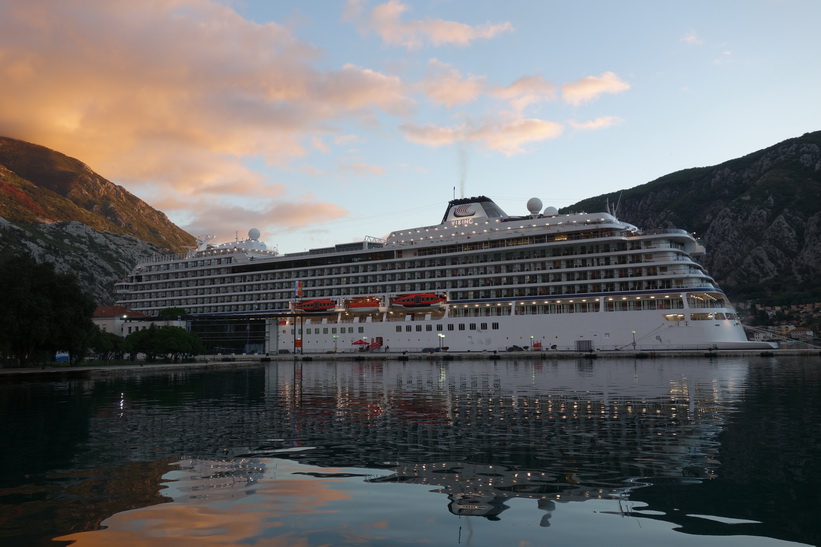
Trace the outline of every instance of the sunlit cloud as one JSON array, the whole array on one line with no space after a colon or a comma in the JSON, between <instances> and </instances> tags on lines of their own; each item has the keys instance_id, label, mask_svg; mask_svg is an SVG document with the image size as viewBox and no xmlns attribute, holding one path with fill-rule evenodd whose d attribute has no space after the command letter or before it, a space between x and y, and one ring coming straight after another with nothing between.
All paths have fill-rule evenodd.
<instances>
[{"instance_id":1,"label":"sunlit cloud","mask_svg":"<svg viewBox=\"0 0 821 547\"><path fill-rule=\"evenodd\" d=\"M598 76L589 76L580 80L566 84L561 85L562 96L565 102L575 106L591 101L606 93L610 94L623 92L630 89L630 85L622 80L613 72L605 72Z\"/></svg>"},{"instance_id":2,"label":"sunlit cloud","mask_svg":"<svg viewBox=\"0 0 821 547\"><path fill-rule=\"evenodd\" d=\"M402 129L408 140L415 143L433 147L448 145L464 142L475 142L487 149L496 151L508 155L513 155L525 152L525 145L557 137L562 133L564 127L560 123L537 119L515 119L506 121L488 121L478 126L466 125L448 128L430 125L420 126L409 124L402 125Z\"/></svg>"},{"instance_id":3,"label":"sunlit cloud","mask_svg":"<svg viewBox=\"0 0 821 547\"><path fill-rule=\"evenodd\" d=\"M703 45L704 43L702 39L697 35L696 31L691 30L682 37L680 41L692 45Z\"/></svg>"},{"instance_id":4,"label":"sunlit cloud","mask_svg":"<svg viewBox=\"0 0 821 547\"><path fill-rule=\"evenodd\" d=\"M569 121L568 125L574 129L582 131L595 130L606 128L623 122L623 119L616 116L603 116L590 121L584 122Z\"/></svg>"},{"instance_id":5,"label":"sunlit cloud","mask_svg":"<svg viewBox=\"0 0 821 547\"><path fill-rule=\"evenodd\" d=\"M328 153L330 149L326 143L318 136L311 137L311 142L312 148L323 153Z\"/></svg>"},{"instance_id":6,"label":"sunlit cloud","mask_svg":"<svg viewBox=\"0 0 821 547\"><path fill-rule=\"evenodd\" d=\"M448 45L467 46L474 41L481 39L491 39L502 33L512 31L514 26L509 22L489 23L473 26L458 22L431 18L411 20L401 19L410 8L398 0L390 0L374 7L370 12L366 14L365 3L360 0L349 0L345 12L345 19L356 23L363 32L376 32L385 43L410 49L419 48L426 44L437 46Z\"/></svg>"},{"instance_id":7,"label":"sunlit cloud","mask_svg":"<svg viewBox=\"0 0 821 547\"><path fill-rule=\"evenodd\" d=\"M345 218L349 213L337 204L317 201L311 194L298 200L271 200L259 208L242 207L233 205L210 204L196 209L189 221L182 226L189 233L197 235L207 233L217 235L219 240L233 239L238 227L257 228L262 232L261 240L272 242L275 238L277 233L296 230L312 224Z\"/></svg>"},{"instance_id":8,"label":"sunlit cloud","mask_svg":"<svg viewBox=\"0 0 821 547\"><path fill-rule=\"evenodd\" d=\"M555 100L556 96L556 86L550 82L539 76L532 76L523 76L510 85L505 87L498 86L491 89L491 94L496 97L508 101L511 106L516 112L521 113L530 105Z\"/></svg>"},{"instance_id":9,"label":"sunlit cloud","mask_svg":"<svg viewBox=\"0 0 821 547\"><path fill-rule=\"evenodd\" d=\"M486 85L484 76L464 76L456 69L450 65L437 60L433 59L428 62L429 76L419 85L427 96L434 104L440 104L450 107L466 104L475 101Z\"/></svg>"}]
</instances>

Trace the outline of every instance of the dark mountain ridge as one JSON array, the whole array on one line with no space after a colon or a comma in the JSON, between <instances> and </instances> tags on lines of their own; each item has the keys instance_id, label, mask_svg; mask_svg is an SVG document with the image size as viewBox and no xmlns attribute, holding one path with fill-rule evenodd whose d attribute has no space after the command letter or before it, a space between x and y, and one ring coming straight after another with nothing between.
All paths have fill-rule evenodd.
<instances>
[{"instance_id":1,"label":"dark mountain ridge","mask_svg":"<svg viewBox=\"0 0 821 547\"><path fill-rule=\"evenodd\" d=\"M675 227L695 232L704 242L708 252L702 263L734 300L761 299L792 303L821 301L821 221L821 131L784 141L768 148L714 166L688 169L669 174L644 185L587 199L559 211L604 211L608 205L617 205L618 218L646 229Z\"/></svg>"},{"instance_id":2,"label":"dark mountain ridge","mask_svg":"<svg viewBox=\"0 0 821 547\"><path fill-rule=\"evenodd\" d=\"M78 221L96 230L134 236L168 251L179 252L195 243L195 238L172 223L165 214L153 208L123 188L108 181L80 161L44 147L14 139L0 137L0 216L12 222L33 223L45 223Z\"/></svg>"}]
</instances>

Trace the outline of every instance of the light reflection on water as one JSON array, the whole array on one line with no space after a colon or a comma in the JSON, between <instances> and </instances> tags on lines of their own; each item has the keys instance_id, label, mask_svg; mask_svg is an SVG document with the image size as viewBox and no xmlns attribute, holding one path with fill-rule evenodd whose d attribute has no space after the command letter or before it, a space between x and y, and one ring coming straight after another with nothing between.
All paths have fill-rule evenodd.
<instances>
[{"instance_id":1,"label":"light reflection on water","mask_svg":"<svg viewBox=\"0 0 821 547\"><path fill-rule=\"evenodd\" d=\"M1 402L47 434L61 431L66 454L10 460L0 484L0 512L14 507L18 518L0 520L0 539L25 539L32 545L55 537L81 545L205 544L232 545L497 545L634 544L697 545L772 545L787 542L814 544L820 537L813 513L818 506L819 468L819 375L817 362L754 360L463 361L410 363L325 362L273 363L258 369L138 375L49 384L0 385ZM47 441L18 427L8 437L23 451L42 449ZM71 431L47 422L72 420Z\"/></svg>"}]
</instances>

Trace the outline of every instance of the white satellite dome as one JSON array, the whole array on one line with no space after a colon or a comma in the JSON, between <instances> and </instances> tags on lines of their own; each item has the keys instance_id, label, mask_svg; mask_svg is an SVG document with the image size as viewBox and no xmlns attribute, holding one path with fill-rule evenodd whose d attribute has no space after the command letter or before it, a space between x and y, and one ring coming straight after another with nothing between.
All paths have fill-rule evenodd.
<instances>
[{"instance_id":1,"label":"white satellite dome","mask_svg":"<svg viewBox=\"0 0 821 547\"><path fill-rule=\"evenodd\" d=\"M546 216L556 216L558 215L558 211L556 207L552 206L549 206L544 209L543 215Z\"/></svg>"},{"instance_id":2,"label":"white satellite dome","mask_svg":"<svg viewBox=\"0 0 821 547\"><path fill-rule=\"evenodd\" d=\"M254 240L258 240L260 236L260 232L257 228L253 228L249 230L248 235L249 239Z\"/></svg>"},{"instance_id":3,"label":"white satellite dome","mask_svg":"<svg viewBox=\"0 0 821 547\"><path fill-rule=\"evenodd\" d=\"M528 210L531 215L537 215L542 207L542 201L538 198L535 197L528 200L527 205Z\"/></svg>"}]
</instances>

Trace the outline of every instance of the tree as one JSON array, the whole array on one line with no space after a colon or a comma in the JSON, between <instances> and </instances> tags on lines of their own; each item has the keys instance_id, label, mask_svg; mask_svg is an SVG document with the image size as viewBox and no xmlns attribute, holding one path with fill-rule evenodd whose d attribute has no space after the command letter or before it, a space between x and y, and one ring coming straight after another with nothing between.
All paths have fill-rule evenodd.
<instances>
[{"instance_id":1,"label":"tree","mask_svg":"<svg viewBox=\"0 0 821 547\"><path fill-rule=\"evenodd\" d=\"M0 309L0 351L12 357L18 367L26 365L34 361L37 351L50 351L65 350L69 352L71 364L77 364L82 358L93 333L93 324L91 320L94 304L80 289L75 277L67 274L58 274L51 263L38 264L26 255L0 260L0 285L3 289L4 302Z\"/></svg>"},{"instance_id":2,"label":"tree","mask_svg":"<svg viewBox=\"0 0 821 547\"><path fill-rule=\"evenodd\" d=\"M109 363L114 356L123 354L125 344L123 339L114 333L102 331L99 327L95 325L89 346L95 351L99 359L109 361Z\"/></svg>"},{"instance_id":3,"label":"tree","mask_svg":"<svg viewBox=\"0 0 821 547\"><path fill-rule=\"evenodd\" d=\"M187 312L185 309L176 307L171 307L160 310L157 315L159 318L168 319L173 319L185 317L187 316Z\"/></svg>"},{"instance_id":4,"label":"tree","mask_svg":"<svg viewBox=\"0 0 821 547\"><path fill-rule=\"evenodd\" d=\"M125 340L126 349L131 353L132 359L139 353L145 354L147 359L151 361L161 358L169 358L177 362L189 356L204 352L204 348L200 338L180 327L166 326L158 327L152 324L149 328L133 332Z\"/></svg>"}]
</instances>

